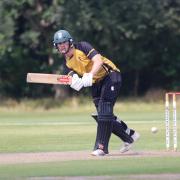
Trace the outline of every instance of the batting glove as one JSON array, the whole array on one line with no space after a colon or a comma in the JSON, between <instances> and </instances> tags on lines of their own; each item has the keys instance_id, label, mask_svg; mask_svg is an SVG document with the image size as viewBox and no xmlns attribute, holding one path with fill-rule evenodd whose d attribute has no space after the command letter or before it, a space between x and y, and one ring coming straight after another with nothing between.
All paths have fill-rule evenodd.
<instances>
[{"instance_id":1,"label":"batting glove","mask_svg":"<svg viewBox=\"0 0 180 180\"><path fill-rule=\"evenodd\" d=\"M92 86L93 78L93 77L92 73L84 73L83 77L82 78L83 86L86 87Z\"/></svg>"},{"instance_id":2,"label":"batting glove","mask_svg":"<svg viewBox=\"0 0 180 180\"><path fill-rule=\"evenodd\" d=\"M74 74L72 78L72 81L70 87L76 90L77 91L78 91L83 87L83 83L81 78L79 78L77 74Z\"/></svg>"}]
</instances>

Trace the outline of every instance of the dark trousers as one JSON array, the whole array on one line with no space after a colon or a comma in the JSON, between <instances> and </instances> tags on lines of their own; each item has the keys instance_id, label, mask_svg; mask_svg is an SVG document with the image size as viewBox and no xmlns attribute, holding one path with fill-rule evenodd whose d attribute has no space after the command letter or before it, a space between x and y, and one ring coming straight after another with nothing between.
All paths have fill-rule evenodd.
<instances>
[{"instance_id":1,"label":"dark trousers","mask_svg":"<svg viewBox=\"0 0 180 180\"><path fill-rule=\"evenodd\" d=\"M112 102L113 106L116 101L120 91L121 85L121 74L118 72L111 72L102 80L97 83L93 84L92 89L92 95L94 102L94 103L97 109L98 103L98 101L103 100L101 101L105 101Z\"/></svg>"},{"instance_id":2,"label":"dark trousers","mask_svg":"<svg viewBox=\"0 0 180 180\"><path fill-rule=\"evenodd\" d=\"M106 153L108 153L108 147L109 141L113 127L113 123L114 117L113 112L113 108L119 94L120 89L121 85L121 76L119 72L111 72L102 80L97 83L93 84L92 89L92 97L98 113L98 122L96 138L94 149L101 149Z\"/></svg>"},{"instance_id":3,"label":"dark trousers","mask_svg":"<svg viewBox=\"0 0 180 180\"><path fill-rule=\"evenodd\" d=\"M109 103L111 107L106 107L108 108L112 108L112 114L108 114L106 118L97 117L97 121L98 125L97 130L96 140L95 144L94 149L98 149L98 144L99 142L103 144L105 153L108 153L108 145L111 133L112 132L122 140L125 142L131 143L134 141L133 140L130 135L129 136L126 132L127 125L122 121L123 122L116 121L116 118L113 113L113 108L114 106L120 91L121 85L121 74L118 72L112 72L103 79L103 80L99 82L94 84L92 87L92 95L94 103L98 113L99 108L105 108L103 107L98 107L103 105L101 104L107 102ZM101 138L102 139L104 140L102 142Z\"/></svg>"}]
</instances>

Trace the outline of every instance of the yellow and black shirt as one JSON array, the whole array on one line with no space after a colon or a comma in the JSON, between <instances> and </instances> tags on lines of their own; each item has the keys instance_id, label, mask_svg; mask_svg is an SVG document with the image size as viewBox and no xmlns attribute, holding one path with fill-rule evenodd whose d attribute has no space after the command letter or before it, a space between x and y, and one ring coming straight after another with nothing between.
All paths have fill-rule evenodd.
<instances>
[{"instance_id":1,"label":"yellow and black shirt","mask_svg":"<svg viewBox=\"0 0 180 180\"><path fill-rule=\"evenodd\" d=\"M93 65L93 61L91 60L95 55L100 54L87 42L79 42L74 44L74 50L73 55L71 58L67 58L66 61L66 65L68 69L74 71L81 76L83 76L84 73L87 73L91 71ZM112 62L112 61L102 56L101 56L103 63L102 67L100 69L97 73L93 78L93 81L94 83L102 79L111 71L120 71Z\"/></svg>"}]
</instances>

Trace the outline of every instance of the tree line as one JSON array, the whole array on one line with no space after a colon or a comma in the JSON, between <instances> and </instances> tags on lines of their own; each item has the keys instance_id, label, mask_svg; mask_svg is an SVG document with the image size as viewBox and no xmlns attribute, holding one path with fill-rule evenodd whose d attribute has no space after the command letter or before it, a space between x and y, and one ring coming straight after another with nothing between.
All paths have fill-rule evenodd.
<instances>
[{"instance_id":1,"label":"tree line","mask_svg":"<svg viewBox=\"0 0 180 180\"><path fill-rule=\"evenodd\" d=\"M26 84L26 72L56 73L63 74L63 62L64 58L57 53L56 49L53 48L53 36L56 31L60 29L65 29L69 31L73 37L75 41L88 41L104 56L108 57L120 68L123 78L123 84L121 93L125 95L142 95L151 89L180 90L180 0L121 0L97 0L92 0L88 1L82 0L18 0L14 1L8 0L0 0L0 92L1 96L17 98L28 97L58 96L59 91L61 95L68 92L72 95L72 91L64 91L62 86L39 85ZM88 90L83 91L84 95Z\"/></svg>"}]
</instances>

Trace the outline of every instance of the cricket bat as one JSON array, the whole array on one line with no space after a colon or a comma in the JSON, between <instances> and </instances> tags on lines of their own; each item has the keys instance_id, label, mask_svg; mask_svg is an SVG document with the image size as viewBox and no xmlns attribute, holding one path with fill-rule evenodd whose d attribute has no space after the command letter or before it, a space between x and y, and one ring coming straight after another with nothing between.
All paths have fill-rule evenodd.
<instances>
[{"instance_id":1,"label":"cricket bat","mask_svg":"<svg viewBox=\"0 0 180 180\"><path fill-rule=\"evenodd\" d=\"M26 81L29 83L37 83L50 84L54 84L69 85L71 84L71 81L72 77L67 75L50 74L36 73L27 73L27 77Z\"/></svg>"}]
</instances>

